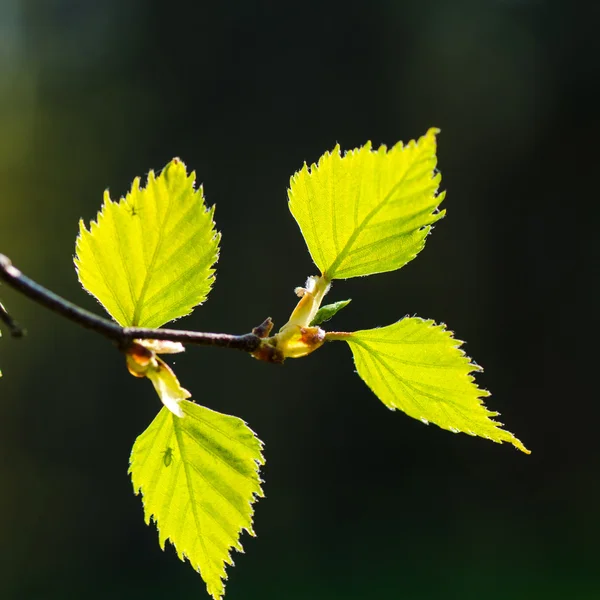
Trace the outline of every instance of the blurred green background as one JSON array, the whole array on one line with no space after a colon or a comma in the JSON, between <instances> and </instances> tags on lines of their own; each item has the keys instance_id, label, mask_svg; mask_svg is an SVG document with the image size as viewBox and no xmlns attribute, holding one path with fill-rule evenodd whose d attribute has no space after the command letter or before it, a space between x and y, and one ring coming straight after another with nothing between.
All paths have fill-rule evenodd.
<instances>
[{"instance_id":1,"label":"blurred green background","mask_svg":"<svg viewBox=\"0 0 600 600\"><path fill-rule=\"evenodd\" d=\"M439 161L448 212L418 258L398 272L335 284L329 298L355 300L335 321L335 328L351 330L389 324L408 313L446 322L485 371L477 380L494 393L488 404L533 452L529 458L509 446L449 433L388 411L355 375L349 349L338 343L282 367L258 363L240 352L194 348L174 361L179 378L201 404L243 417L266 443L265 497L256 508L257 540L245 536L227 585L228 600L411 599L599 599L600 453L597 430L600 408L594 376L594 311L598 306L598 265L596 177L600 133L598 3L534 0L223 2L0 0L0 248L24 273L79 304L101 313L101 307L79 287L72 262L78 219L94 219L106 187L118 198L135 178L179 155L198 174L223 236L216 285L206 304L176 327L242 334L270 315L281 326L296 302L293 289L315 270L286 202L286 187L293 172L339 142L345 150L371 140L376 145L414 138L431 126L441 127ZM128 375L123 358L108 342L46 311L4 286L0 298L30 332L25 340L0 339L0 598L4 600L205 598L204 583L170 548L161 553L154 527L144 526L140 498L134 497L127 473L129 449L160 407L151 385Z\"/></svg>"}]
</instances>

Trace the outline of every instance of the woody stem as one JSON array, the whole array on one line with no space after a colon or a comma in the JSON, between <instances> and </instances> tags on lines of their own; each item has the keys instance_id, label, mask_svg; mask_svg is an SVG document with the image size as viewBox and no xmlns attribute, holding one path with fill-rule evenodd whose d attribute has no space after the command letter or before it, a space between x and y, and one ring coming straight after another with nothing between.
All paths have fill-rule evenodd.
<instances>
[{"instance_id":1,"label":"woody stem","mask_svg":"<svg viewBox=\"0 0 600 600\"><path fill-rule=\"evenodd\" d=\"M124 327L115 322L97 315L72 303L37 283L20 272L5 255L0 254L0 280L39 304L85 328L96 332L116 342L119 347L124 348L128 347L134 339L155 339L217 347L233 348L248 352L254 352L261 344L261 338L253 332L237 335L169 329L134 327ZM14 335L17 330L22 333L21 329L5 310L0 310L0 317L9 327Z\"/></svg>"}]
</instances>

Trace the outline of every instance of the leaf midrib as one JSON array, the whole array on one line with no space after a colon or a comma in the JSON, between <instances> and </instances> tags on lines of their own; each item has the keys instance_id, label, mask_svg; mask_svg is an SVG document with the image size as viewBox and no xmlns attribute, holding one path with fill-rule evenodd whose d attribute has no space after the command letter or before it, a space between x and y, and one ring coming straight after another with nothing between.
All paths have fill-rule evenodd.
<instances>
[{"instance_id":1,"label":"leaf midrib","mask_svg":"<svg viewBox=\"0 0 600 600\"><path fill-rule=\"evenodd\" d=\"M154 267L165 239L165 225L171 212L171 207L174 200L174 194L168 194L169 199L168 204L166 209L158 231L158 238L151 261L146 271L145 277L136 306L135 307L132 322L132 326L138 326L143 306L144 300L154 274ZM155 179L155 184L158 182Z\"/></svg>"},{"instance_id":2,"label":"leaf midrib","mask_svg":"<svg viewBox=\"0 0 600 600\"><path fill-rule=\"evenodd\" d=\"M182 438L182 431L176 422L173 420L173 427L179 448L181 459L183 463L187 489L189 494L192 512L199 542L204 558L204 562L207 566L211 564L206 546L203 538L201 520L198 511L197 504L193 487L191 475L189 469L184 442ZM172 419L179 418L174 415L170 415ZM220 581L220 574L218 574L219 579Z\"/></svg>"}]
</instances>

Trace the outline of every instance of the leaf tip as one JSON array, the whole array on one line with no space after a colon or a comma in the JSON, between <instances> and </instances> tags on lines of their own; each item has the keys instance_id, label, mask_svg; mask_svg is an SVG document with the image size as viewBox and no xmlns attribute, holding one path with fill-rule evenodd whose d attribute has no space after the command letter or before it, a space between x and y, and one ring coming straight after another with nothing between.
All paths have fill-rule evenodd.
<instances>
[{"instance_id":1,"label":"leaf tip","mask_svg":"<svg viewBox=\"0 0 600 600\"><path fill-rule=\"evenodd\" d=\"M531 451L525 447L523 443L517 438L513 435L511 434L510 433L511 437L510 443L516 448L527 455L531 455Z\"/></svg>"}]
</instances>

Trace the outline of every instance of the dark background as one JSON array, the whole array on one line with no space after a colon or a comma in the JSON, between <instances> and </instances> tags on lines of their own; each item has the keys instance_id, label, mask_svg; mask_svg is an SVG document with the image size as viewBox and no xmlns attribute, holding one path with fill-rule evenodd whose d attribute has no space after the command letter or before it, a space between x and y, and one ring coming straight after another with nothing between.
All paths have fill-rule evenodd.
<instances>
[{"instance_id":1,"label":"dark background","mask_svg":"<svg viewBox=\"0 0 600 600\"><path fill-rule=\"evenodd\" d=\"M417 259L398 272L337 283L329 298L354 300L336 319L334 328L350 330L389 324L408 313L446 322L486 371L477 381L494 393L487 403L534 453L528 457L509 446L446 432L388 411L356 376L348 347L334 343L306 359L272 367L233 351L192 348L175 360L178 376L200 404L244 418L266 443L265 499L258 503L255 522L258 539L242 538L246 551L228 571L227 599L599 599L600 451L597 441L599 416L594 311L598 306L597 183L600 55L598 3L503 0L324 2L11 1L0 0L0 247L26 275L99 314L103 310L78 284L72 262L78 219L94 219L107 186L115 198L126 192L133 178L178 156L197 172L224 236L216 283L207 303L177 327L243 333L270 315L280 327L295 304L293 288L315 271L285 199L291 174L339 142L344 150L371 141L390 145L422 135L431 126L441 127L439 161L448 212ZM1 299L30 332L25 340L0 339L0 599L205 598L204 582L169 549L161 553L155 528L143 525L141 500L133 496L127 470L130 447L161 406L149 383L129 377L122 358L110 344L2 287Z\"/></svg>"}]
</instances>

